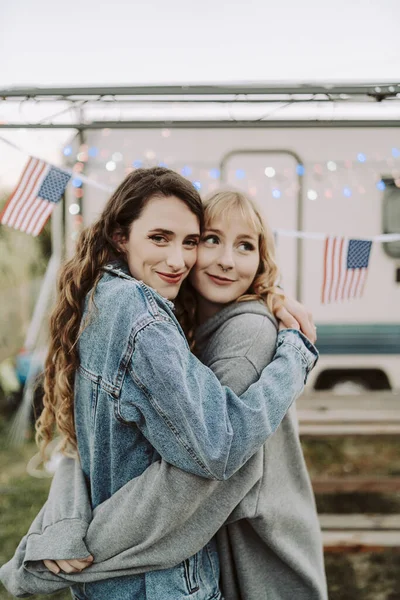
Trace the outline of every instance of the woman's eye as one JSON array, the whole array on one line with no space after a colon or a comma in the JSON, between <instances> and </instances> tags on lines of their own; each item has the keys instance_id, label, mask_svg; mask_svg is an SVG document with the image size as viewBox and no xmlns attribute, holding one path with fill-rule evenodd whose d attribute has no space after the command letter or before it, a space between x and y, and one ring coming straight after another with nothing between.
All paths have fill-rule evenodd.
<instances>
[{"instance_id":1,"label":"woman's eye","mask_svg":"<svg viewBox=\"0 0 400 600\"><path fill-rule=\"evenodd\" d=\"M242 242L239 246L238 248L241 250L248 251L254 251L255 249L254 245L248 242Z\"/></svg>"},{"instance_id":2,"label":"woman's eye","mask_svg":"<svg viewBox=\"0 0 400 600\"><path fill-rule=\"evenodd\" d=\"M219 243L219 238L215 235L209 235L202 238L202 242L214 245Z\"/></svg>"},{"instance_id":3,"label":"woman's eye","mask_svg":"<svg viewBox=\"0 0 400 600\"><path fill-rule=\"evenodd\" d=\"M152 235L148 238L157 243L165 243L168 241L164 236L158 235Z\"/></svg>"},{"instance_id":4,"label":"woman's eye","mask_svg":"<svg viewBox=\"0 0 400 600\"><path fill-rule=\"evenodd\" d=\"M198 240L194 239L190 240L186 240L184 243L185 246L189 246L191 248L198 246Z\"/></svg>"}]
</instances>

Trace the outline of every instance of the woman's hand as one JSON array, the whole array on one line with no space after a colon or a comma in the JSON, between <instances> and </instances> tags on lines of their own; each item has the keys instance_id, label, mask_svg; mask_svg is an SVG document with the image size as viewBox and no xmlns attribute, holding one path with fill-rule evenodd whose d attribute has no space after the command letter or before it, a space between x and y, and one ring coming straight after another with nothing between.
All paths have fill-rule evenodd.
<instances>
[{"instance_id":1,"label":"woman's hand","mask_svg":"<svg viewBox=\"0 0 400 600\"><path fill-rule=\"evenodd\" d=\"M79 559L57 560L56 561L50 560L45 560L43 561L45 565L52 573L57 574L61 571L68 573L76 573L80 572L91 565L93 561L93 556L89 555L87 558Z\"/></svg>"},{"instance_id":2,"label":"woman's hand","mask_svg":"<svg viewBox=\"0 0 400 600\"><path fill-rule=\"evenodd\" d=\"M279 328L280 330L285 328L298 329L314 344L317 338L316 329L315 325L314 325L312 313L307 311L305 306L293 298L285 296L283 305L274 312L276 318L280 321Z\"/></svg>"}]
</instances>

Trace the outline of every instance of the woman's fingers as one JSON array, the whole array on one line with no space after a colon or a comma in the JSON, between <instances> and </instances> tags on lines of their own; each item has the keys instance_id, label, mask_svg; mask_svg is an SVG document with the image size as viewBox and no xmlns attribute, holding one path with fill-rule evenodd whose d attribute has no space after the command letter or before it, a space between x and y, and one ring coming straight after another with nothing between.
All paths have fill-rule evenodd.
<instances>
[{"instance_id":1,"label":"woman's fingers","mask_svg":"<svg viewBox=\"0 0 400 600\"><path fill-rule=\"evenodd\" d=\"M88 557L81 559L74 559L51 561L53 560L45 560L43 561L46 567L53 573L58 574L60 570L66 573L73 573L80 572L92 564L93 560L93 556L88 556Z\"/></svg>"},{"instance_id":2,"label":"woman's fingers","mask_svg":"<svg viewBox=\"0 0 400 600\"><path fill-rule=\"evenodd\" d=\"M280 321L279 325L279 329L283 329L287 328L294 329L300 329L299 323L297 321L288 311L283 305L282 307L277 310L275 314L276 318Z\"/></svg>"},{"instance_id":3,"label":"woman's fingers","mask_svg":"<svg viewBox=\"0 0 400 600\"><path fill-rule=\"evenodd\" d=\"M292 328L292 326L286 324L291 319L297 323L297 329L299 328L308 339L314 344L316 340L316 329L313 320L312 313L308 311L304 305L290 297L285 297L284 303L281 309L276 312L276 316L281 319L280 314L281 312L285 316L283 320L286 326Z\"/></svg>"},{"instance_id":4,"label":"woman's fingers","mask_svg":"<svg viewBox=\"0 0 400 600\"><path fill-rule=\"evenodd\" d=\"M52 573L57 574L60 572L60 569L55 561L49 560L45 560L43 561L45 565Z\"/></svg>"}]
</instances>

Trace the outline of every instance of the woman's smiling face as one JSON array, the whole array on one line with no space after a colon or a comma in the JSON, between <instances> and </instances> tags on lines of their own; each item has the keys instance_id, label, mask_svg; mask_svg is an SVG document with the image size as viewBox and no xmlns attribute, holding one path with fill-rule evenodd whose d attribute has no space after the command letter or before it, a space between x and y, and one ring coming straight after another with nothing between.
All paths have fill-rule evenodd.
<instances>
[{"instance_id":1,"label":"woman's smiling face","mask_svg":"<svg viewBox=\"0 0 400 600\"><path fill-rule=\"evenodd\" d=\"M198 248L197 261L190 274L190 280L199 297L199 308L203 315L208 317L217 312L225 305L233 302L248 291L257 273L260 261L259 246L259 236L252 226L245 221L239 211L231 210L224 218L222 215L208 222L200 241Z\"/></svg>"},{"instance_id":2,"label":"woman's smiling face","mask_svg":"<svg viewBox=\"0 0 400 600\"><path fill-rule=\"evenodd\" d=\"M155 196L149 199L140 216L131 225L129 235L121 244L126 254L128 266L132 275L154 289L167 299L172 300L177 296L181 285L196 261L197 249L200 233L200 228L198 219L183 201L176 197L159 197Z\"/></svg>"}]
</instances>

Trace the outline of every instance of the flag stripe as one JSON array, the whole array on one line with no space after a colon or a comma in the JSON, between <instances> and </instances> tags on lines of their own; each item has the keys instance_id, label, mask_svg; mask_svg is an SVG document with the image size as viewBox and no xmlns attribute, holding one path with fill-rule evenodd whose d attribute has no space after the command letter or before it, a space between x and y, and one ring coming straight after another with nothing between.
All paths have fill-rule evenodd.
<instances>
[{"instance_id":1,"label":"flag stripe","mask_svg":"<svg viewBox=\"0 0 400 600\"><path fill-rule=\"evenodd\" d=\"M335 281L335 254L337 238L333 237L332 239L331 237L330 250L330 255L329 259L330 265L330 282L328 296L328 301L331 302L332 300L332 293L334 289Z\"/></svg>"},{"instance_id":2,"label":"flag stripe","mask_svg":"<svg viewBox=\"0 0 400 600\"><path fill-rule=\"evenodd\" d=\"M32 232L35 228L37 224L37 222L41 219L43 212L44 214L47 208L48 208L49 204L48 202L44 201L40 198L38 198L38 206L36 210L32 215L27 226L26 231L27 233L31 234Z\"/></svg>"},{"instance_id":3,"label":"flag stripe","mask_svg":"<svg viewBox=\"0 0 400 600\"><path fill-rule=\"evenodd\" d=\"M31 221L34 218L36 211L40 210L41 206L42 206L43 202L40 198L34 197L32 201L30 202L29 209L26 213L24 219L22 223L20 223L19 230L27 232Z\"/></svg>"},{"instance_id":4,"label":"flag stripe","mask_svg":"<svg viewBox=\"0 0 400 600\"><path fill-rule=\"evenodd\" d=\"M1 224L7 224L7 220L11 211L12 211L14 205L16 201L16 196L19 192L19 185L18 185L9 199L1 214L0 218ZM21 177L20 182L21 183L26 181L26 177L29 177L29 174L32 170L34 166L33 163L36 159L30 158L25 167L24 171Z\"/></svg>"},{"instance_id":5,"label":"flag stripe","mask_svg":"<svg viewBox=\"0 0 400 600\"><path fill-rule=\"evenodd\" d=\"M30 202L30 194L39 173L40 173L42 167L41 162L37 160L33 170L30 174L29 179L23 187L21 186L20 190L11 215L8 220L8 224L14 227L18 218L20 212L23 207L25 202Z\"/></svg>"},{"instance_id":6,"label":"flag stripe","mask_svg":"<svg viewBox=\"0 0 400 600\"><path fill-rule=\"evenodd\" d=\"M325 295L327 283L327 260L329 241L329 237L327 237L325 241L324 252L324 273L323 277L322 298L322 304L326 304L326 299Z\"/></svg>"},{"instance_id":7,"label":"flag stripe","mask_svg":"<svg viewBox=\"0 0 400 600\"><path fill-rule=\"evenodd\" d=\"M2 216L2 224L8 224L9 220L18 204L21 194L25 192L26 187L29 183L31 177L35 170L37 166L38 161L35 159L31 159L28 162L22 177L14 192L11 197L6 206Z\"/></svg>"},{"instance_id":8,"label":"flag stripe","mask_svg":"<svg viewBox=\"0 0 400 600\"><path fill-rule=\"evenodd\" d=\"M39 235L46 223L48 219L54 208L54 203L48 203L48 205L40 220L37 223L34 230L33 229L32 235L35 236Z\"/></svg>"},{"instance_id":9,"label":"flag stripe","mask_svg":"<svg viewBox=\"0 0 400 600\"><path fill-rule=\"evenodd\" d=\"M361 285L361 289L360 296L362 296L364 292L365 287L367 279L367 273L368 273L367 269L364 269L363 272L363 276Z\"/></svg>"},{"instance_id":10,"label":"flag stripe","mask_svg":"<svg viewBox=\"0 0 400 600\"><path fill-rule=\"evenodd\" d=\"M361 293L362 285L364 270L363 268L359 269L358 268L358 273L357 284L355 290L355 297L361 297Z\"/></svg>"},{"instance_id":11,"label":"flag stripe","mask_svg":"<svg viewBox=\"0 0 400 600\"><path fill-rule=\"evenodd\" d=\"M340 238L339 246L338 259L338 278L334 300L334 301L338 301L343 283L344 275L345 271L343 263L343 259L344 253L343 249L344 243L344 239Z\"/></svg>"},{"instance_id":12,"label":"flag stripe","mask_svg":"<svg viewBox=\"0 0 400 600\"><path fill-rule=\"evenodd\" d=\"M357 296L357 291L358 281L360 278L360 269L353 269L353 279L351 283L350 294L350 299L358 297Z\"/></svg>"},{"instance_id":13,"label":"flag stripe","mask_svg":"<svg viewBox=\"0 0 400 600\"><path fill-rule=\"evenodd\" d=\"M46 164L39 160L39 162L35 169L20 198L18 203L15 207L12 217L10 217L9 224L15 228L19 228L28 206L30 206L36 195L34 191L38 190L42 182L43 178L42 176L46 168Z\"/></svg>"}]
</instances>

